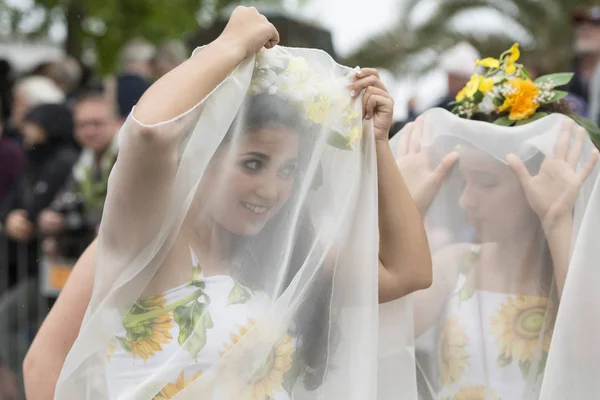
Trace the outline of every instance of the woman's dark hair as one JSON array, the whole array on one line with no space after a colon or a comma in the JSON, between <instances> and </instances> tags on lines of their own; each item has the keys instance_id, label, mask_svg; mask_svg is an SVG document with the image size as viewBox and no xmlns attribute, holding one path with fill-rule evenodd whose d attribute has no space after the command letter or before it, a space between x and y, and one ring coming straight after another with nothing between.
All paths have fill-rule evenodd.
<instances>
[{"instance_id":1,"label":"woman's dark hair","mask_svg":"<svg viewBox=\"0 0 600 400\"><path fill-rule=\"evenodd\" d=\"M300 183L306 179L303 175L310 159L315 140L314 129L301 115L297 107L274 95L263 94L247 97L239 115L223 142L230 142L236 133L251 134L265 127L285 127L299 134L300 150L297 174L291 198L267 224L259 234L251 237L239 237L237 245L239 262L234 263L232 274L240 283L254 289L265 290L279 296L288 287L315 246L316 235L307 210L300 210L298 217L294 220L294 194L298 193ZM316 389L323 381L327 367L326 363L331 339L335 340L335 321L331 321L330 304L333 282L333 272L321 264L317 276L313 277L308 291L303 296L294 325L294 332L298 345L296 354L306 366L303 372L305 388ZM267 248L273 237L294 222L298 222L292 240L294 244L289 261L287 265L273 265L274 260L280 259L283 264L284 249L279 249L279 257L273 257L273 253L268 255L254 250ZM270 288L260 287L268 276L274 276L280 267L288 267L282 288Z\"/></svg>"},{"instance_id":2,"label":"woman's dark hair","mask_svg":"<svg viewBox=\"0 0 600 400\"><path fill-rule=\"evenodd\" d=\"M226 135L223 142L226 143L232 140L235 136L241 132L246 133L253 133L263 128L276 126L285 127L300 134L299 138L302 139L310 135L310 128L305 121L299 114L299 109L294 105L279 97L272 95L264 94L260 94L255 96L247 96L238 114Z\"/></svg>"},{"instance_id":3,"label":"woman's dark hair","mask_svg":"<svg viewBox=\"0 0 600 400\"><path fill-rule=\"evenodd\" d=\"M68 107L60 104L44 104L35 107L26 114L24 121L36 124L45 131L48 143L63 143L74 144L74 126L72 114Z\"/></svg>"}]
</instances>

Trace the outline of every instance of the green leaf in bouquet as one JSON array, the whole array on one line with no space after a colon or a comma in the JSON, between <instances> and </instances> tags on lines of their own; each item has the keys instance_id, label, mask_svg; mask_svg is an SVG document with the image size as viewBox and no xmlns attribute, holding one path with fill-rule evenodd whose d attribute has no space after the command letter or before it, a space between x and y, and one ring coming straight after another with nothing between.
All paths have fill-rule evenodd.
<instances>
[{"instance_id":1,"label":"green leaf in bouquet","mask_svg":"<svg viewBox=\"0 0 600 400\"><path fill-rule=\"evenodd\" d=\"M214 323L208 311L207 305L203 304L196 300L186 306L180 306L175 309L173 313L173 318L178 325L180 330L178 338L178 342L185 350L189 352L192 358L196 359L198 354L206 344L207 338L207 330L214 327Z\"/></svg>"},{"instance_id":2,"label":"green leaf in bouquet","mask_svg":"<svg viewBox=\"0 0 600 400\"><path fill-rule=\"evenodd\" d=\"M568 116L571 118L587 131L590 138L596 147L596 148L600 149L600 128L592 121L588 119L575 115L569 114Z\"/></svg>"},{"instance_id":3,"label":"green leaf in bouquet","mask_svg":"<svg viewBox=\"0 0 600 400\"><path fill-rule=\"evenodd\" d=\"M512 126L514 123L514 121L510 120L508 116L508 115L495 119L494 124L502 126Z\"/></svg>"},{"instance_id":4,"label":"green leaf in bouquet","mask_svg":"<svg viewBox=\"0 0 600 400\"><path fill-rule=\"evenodd\" d=\"M521 74L521 76L523 79L532 80L531 76L529 72L526 67L522 66L521 66L520 70Z\"/></svg>"},{"instance_id":5,"label":"green leaf in bouquet","mask_svg":"<svg viewBox=\"0 0 600 400\"><path fill-rule=\"evenodd\" d=\"M538 112L528 118L517 122L516 125L518 126L527 124L539 119L540 119L548 115L548 113L546 112Z\"/></svg>"},{"instance_id":6,"label":"green leaf in bouquet","mask_svg":"<svg viewBox=\"0 0 600 400\"><path fill-rule=\"evenodd\" d=\"M555 102L562 99L562 98L566 97L569 93L565 91L558 90L554 90L553 92L553 96L548 100L543 103L546 104L547 104Z\"/></svg>"},{"instance_id":7,"label":"green leaf in bouquet","mask_svg":"<svg viewBox=\"0 0 600 400\"><path fill-rule=\"evenodd\" d=\"M555 87L563 86L568 84L572 79L575 73L554 73L552 74L545 75L536 79L535 82L537 84L551 83Z\"/></svg>"},{"instance_id":8,"label":"green leaf in bouquet","mask_svg":"<svg viewBox=\"0 0 600 400\"><path fill-rule=\"evenodd\" d=\"M503 105L505 101L505 99L502 95L501 97L494 97L493 102L493 104L497 107L499 107Z\"/></svg>"}]
</instances>

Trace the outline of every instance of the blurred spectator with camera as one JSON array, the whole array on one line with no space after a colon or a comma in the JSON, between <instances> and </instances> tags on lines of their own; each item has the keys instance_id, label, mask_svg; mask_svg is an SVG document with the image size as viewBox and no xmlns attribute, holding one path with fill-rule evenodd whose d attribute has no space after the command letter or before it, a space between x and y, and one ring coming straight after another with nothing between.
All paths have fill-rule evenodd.
<instances>
[{"instance_id":1,"label":"blurred spectator with camera","mask_svg":"<svg viewBox=\"0 0 600 400\"><path fill-rule=\"evenodd\" d=\"M36 274L37 244L37 220L40 212L49 206L70 175L73 166L79 154L73 139L73 121L71 112L66 106L57 104L44 104L33 108L22 118L21 129L25 154L25 165L18 182L11 192L7 195L0 207L0 221L3 230L10 239L9 254L9 282L16 280L16 245L20 243L27 246L29 255L27 267L29 274ZM25 267L19 264L19 268Z\"/></svg>"},{"instance_id":2,"label":"blurred spectator with camera","mask_svg":"<svg viewBox=\"0 0 600 400\"><path fill-rule=\"evenodd\" d=\"M44 242L43 250L49 255L77 258L94 238L99 226L107 190L108 178L117 157L117 134L119 127L118 116L114 114L114 109L102 92L89 92L77 99L73 105L73 112L75 128L75 138L82 148L82 152L64 189L56 198L50 207L41 213L39 219L39 226L42 233L49 237Z\"/></svg>"}]
</instances>

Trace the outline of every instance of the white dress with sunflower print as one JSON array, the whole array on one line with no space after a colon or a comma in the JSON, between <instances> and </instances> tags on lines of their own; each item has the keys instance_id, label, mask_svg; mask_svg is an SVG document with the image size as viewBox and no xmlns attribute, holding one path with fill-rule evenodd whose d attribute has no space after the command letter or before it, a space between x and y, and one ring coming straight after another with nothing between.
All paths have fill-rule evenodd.
<instances>
[{"instance_id":1,"label":"white dress with sunflower print","mask_svg":"<svg viewBox=\"0 0 600 400\"><path fill-rule=\"evenodd\" d=\"M123 329L114 336L108 347L105 373L110 399L127 398L138 398L135 391L137 387L157 373L164 377L166 365L170 370L171 379L151 400L172 399L191 382L210 369L248 330L259 316L269 308L270 300L264 293L254 292L238 284L229 276L202 277L198 265L194 265L194 281L163 293L137 302L128 314L123 317ZM260 367L260 374L253 382L249 399L254 400L290 400L289 391L299 376L294 364L295 339L286 334L276 344L265 365Z\"/></svg>"},{"instance_id":2,"label":"white dress with sunflower print","mask_svg":"<svg viewBox=\"0 0 600 400\"><path fill-rule=\"evenodd\" d=\"M465 285L467 275L479 253L479 247L473 247L461 272L456 289L446 305L443 321L422 338L436 337L437 348L427 350L436 354L431 359L437 361L429 369L436 373L439 400L511 400L538 399L541 379L550 345L554 317L546 318L549 302L548 298L542 297L504 294L480 290L474 291Z\"/></svg>"}]
</instances>

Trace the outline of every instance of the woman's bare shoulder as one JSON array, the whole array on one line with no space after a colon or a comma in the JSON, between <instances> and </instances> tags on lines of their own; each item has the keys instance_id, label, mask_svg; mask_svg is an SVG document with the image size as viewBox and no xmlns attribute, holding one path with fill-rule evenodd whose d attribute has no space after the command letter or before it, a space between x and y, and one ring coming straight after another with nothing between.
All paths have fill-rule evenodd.
<instances>
[{"instance_id":1,"label":"woman's bare shoulder","mask_svg":"<svg viewBox=\"0 0 600 400\"><path fill-rule=\"evenodd\" d=\"M469 254L474 251L479 251L479 246L471 243L457 243L445 247L436 252L433 256L434 280L436 280L436 275L444 281L455 281L458 275L460 269Z\"/></svg>"}]
</instances>

